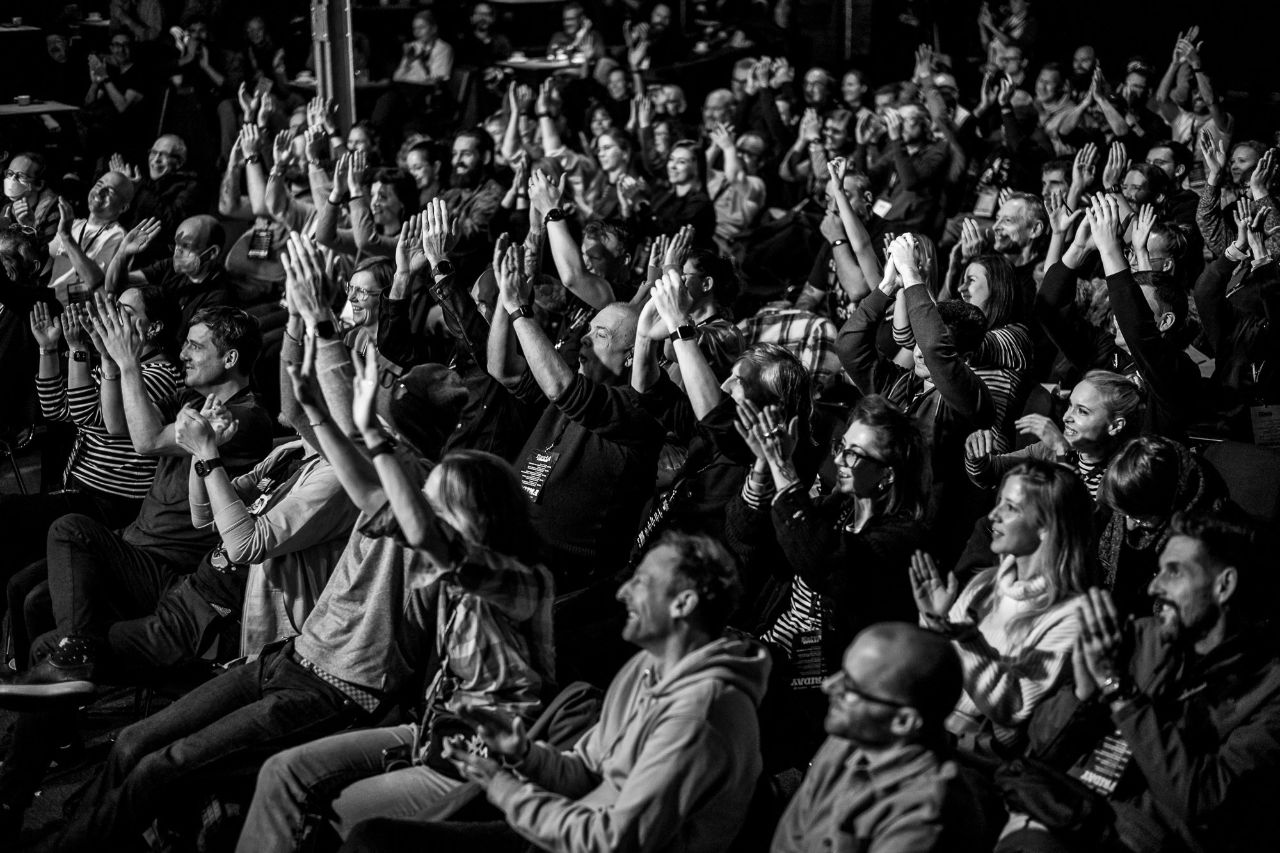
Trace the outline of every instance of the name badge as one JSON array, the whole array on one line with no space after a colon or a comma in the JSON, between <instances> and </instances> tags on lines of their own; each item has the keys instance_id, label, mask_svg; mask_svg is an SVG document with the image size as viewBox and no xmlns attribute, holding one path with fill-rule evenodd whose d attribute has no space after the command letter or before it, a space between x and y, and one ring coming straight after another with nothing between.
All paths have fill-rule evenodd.
<instances>
[{"instance_id":1,"label":"name badge","mask_svg":"<svg viewBox=\"0 0 1280 853\"><path fill-rule=\"evenodd\" d=\"M1106 737L1099 746L1094 749L1081 766L1074 767L1068 772L1090 788L1105 796L1110 796L1115 790L1133 755L1132 751L1118 730Z\"/></svg>"},{"instance_id":2,"label":"name badge","mask_svg":"<svg viewBox=\"0 0 1280 853\"><path fill-rule=\"evenodd\" d=\"M1280 447L1280 405L1256 406L1250 406L1250 416L1254 443L1261 446L1274 447Z\"/></svg>"},{"instance_id":3,"label":"name badge","mask_svg":"<svg viewBox=\"0 0 1280 853\"><path fill-rule=\"evenodd\" d=\"M892 207L890 200L886 198L881 198L874 203L872 209L872 213L876 216L883 219L886 218Z\"/></svg>"},{"instance_id":4,"label":"name badge","mask_svg":"<svg viewBox=\"0 0 1280 853\"><path fill-rule=\"evenodd\" d=\"M816 629L802 631L796 635L792 643L792 677L789 682L792 689L820 689L827 673L823 660L822 635L821 627Z\"/></svg>"},{"instance_id":5,"label":"name badge","mask_svg":"<svg viewBox=\"0 0 1280 853\"><path fill-rule=\"evenodd\" d=\"M536 452L529 458L521 472L521 485L523 489L533 502L537 503L551 471L560 456L560 452L549 450Z\"/></svg>"}]
</instances>

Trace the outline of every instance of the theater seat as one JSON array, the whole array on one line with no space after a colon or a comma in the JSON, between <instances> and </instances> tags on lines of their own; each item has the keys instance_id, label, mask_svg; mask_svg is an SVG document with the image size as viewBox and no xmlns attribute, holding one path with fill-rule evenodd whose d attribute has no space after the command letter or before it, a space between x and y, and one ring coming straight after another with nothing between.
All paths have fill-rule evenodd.
<instances>
[{"instance_id":1,"label":"theater seat","mask_svg":"<svg viewBox=\"0 0 1280 853\"><path fill-rule=\"evenodd\" d=\"M1248 513L1266 525L1280 520L1280 451L1243 442L1223 441L1204 448L1203 457L1221 476L1227 485L1230 497Z\"/></svg>"}]
</instances>

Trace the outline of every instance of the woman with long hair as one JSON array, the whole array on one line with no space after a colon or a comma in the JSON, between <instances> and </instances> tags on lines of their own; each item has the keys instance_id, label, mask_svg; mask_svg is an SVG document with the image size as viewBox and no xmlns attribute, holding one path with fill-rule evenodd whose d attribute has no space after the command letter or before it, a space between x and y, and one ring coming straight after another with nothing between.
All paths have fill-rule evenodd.
<instances>
[{"instance_id":1,"label":"woman with long hair","mask_svg":"<svg viewBox=\"0 0 1280 853\"><path fill-rule=\"evenodd\" d=\"M944 582L929 555L919 550L911 560L911 581L922 625L951 637L963 664L966 689L947 724L967 751L986 757L1015 755L1023 744L1025 727L1037 705L1066 678L1072 649L1080 629L1077 599L1090 586L1091 502L1081 479L1065 467L1030 458L1011 469L1003 480L998 502L989 515L992 526L992 550L1000 563L980 572L961 590L953 572Z\"/></svg>"}]
</instances>

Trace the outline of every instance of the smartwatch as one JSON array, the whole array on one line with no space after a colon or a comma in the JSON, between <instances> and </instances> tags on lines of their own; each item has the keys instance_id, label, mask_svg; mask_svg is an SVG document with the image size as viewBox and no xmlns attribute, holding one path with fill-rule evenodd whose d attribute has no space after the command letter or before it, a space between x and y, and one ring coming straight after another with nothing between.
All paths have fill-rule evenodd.
<instances>
[{"instance_id":1,"label":"smartwatch","mask_svg":"<svg viewBox=\"0 0 1280 853\"><path fill-rule=\"evenodd\" d=\"M392 452L396 446L395 440L389 436L384 436L383 440L367 448L367 452L370 459L373 459L381 455Z\"/></svg>"},{"instance_id":2,"label":"smartwatch","mask_svg":"<svg viewBox=\"0 0 1280 853\"><path fill-rule=\"evenodd\" d=\"M669 339L673 341L682 340L695 340L697 336L697 327L691 323L687 323L679 326L669 334Z\"/></svg>"},{"instance_id":3,"label":"smartwatch","mask_svg":"<svg viewBox=\"0 0 1280 853\"><path fill-rule=\"evenodd\" d=\"M196 460L194 467L195 473L202 479L208 476L214 469L223 468L223 461L217 457L207 460Z\"/></svg>"},{"instance_id":4,"label":"smartwatch","mask_svg":"<svg viewBox=\"0 0 1280 853\"><path fill-rule=\"evenodd\" d=\"M326 320L316 324L315 331L316 337L323 340L328 340L336 337L336 329L334 323L330 320Z\"/></svg>"},{"instance_id":5,"label":"smartwatch","mask_svg":"<svg viewBox=\"0 0 1280 853\"><path fill-rule=\"evenodd\" d=\"M454 274L455 269L452 263L447 260L442 260L437 263L433 272L433 277L441 277Z\"/></svg>"},{"instance_id":6,"label":"smartwatch","mask_svg":"<svg viewBox=\"0 0 1280 853\"><path fill-rule=\"evenodd\" d=\"M86 350L71 350L71 357L74 362L84 363L89 361L89 352Z\"/></svg>"},{"instance_id":7,"label":"smartwatch","mask_svg":"<svg viewBox=\"0 0 1280 853\"><path fill-rule=\"evenodd\" d=\"M508 315L511 322L523 317L526 318L534 319L534 315L531 306L527 304L521 304L515 309L509 312Z\"/></svg>"},{"instance_id":8,"label":"smartwatch","mask_svg":"<svg viewBox=\"0 0 1280 853\"><path fill-rule=\"evenodd\" d=\"M566 218L564 212L561 208L557 207L549 210L544 217L544 223L551 222L557 222L562 221Z\"/></svg>"}]
</instances>

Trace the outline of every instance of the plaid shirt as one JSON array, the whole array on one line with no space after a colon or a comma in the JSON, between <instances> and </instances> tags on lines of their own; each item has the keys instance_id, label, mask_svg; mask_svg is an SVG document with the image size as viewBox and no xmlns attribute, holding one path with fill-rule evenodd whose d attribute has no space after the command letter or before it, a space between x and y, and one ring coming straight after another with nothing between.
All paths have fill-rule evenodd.
<instances>
[{"instance_id":1,"label":"plaid shirt","mask_svg":"<svg viewBox=\"0 0 1280 853\"><path fill-rule=\"evenodd\" d=\"M774 343L784 346L796 356L809 373L816 385L823 386L842 379L844 372L835 349L837 330L832 321L816 314L788 307L784 308L766 306L754 315L737 324L743 334L747 347L762 343Z\"/></svg>"},{"instance_id":2,"label":"plaid shirt","mask_svg":"<svg viewBox=\"0 0 1280 853\"><path fill-rule=\"evenodd\" d=\"M491 707L531 720L539 712L542 687L555 679L552 639L552 606L555 588L550 572L541 565L528 566L512 557L469 542L450 526L436 518L434 535L449 554L448 565L437 566L428 554L423 573L410 582L419 588L439 583L436 644L444 664L443 687L434 698L436 707L459 700ZM364 529L370 535L389 536L403 543L403 534L387 506Z\"/></svg>"}]
</instances>

